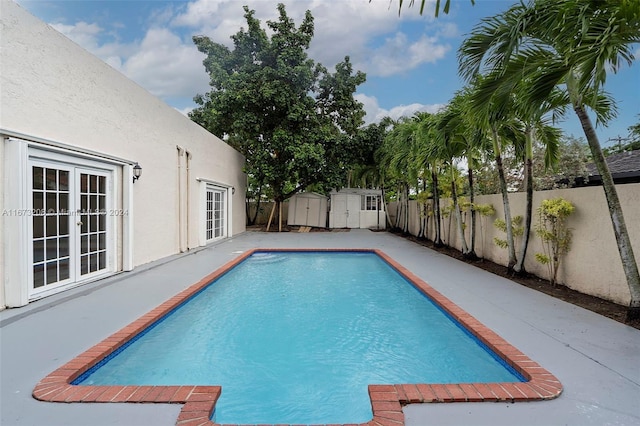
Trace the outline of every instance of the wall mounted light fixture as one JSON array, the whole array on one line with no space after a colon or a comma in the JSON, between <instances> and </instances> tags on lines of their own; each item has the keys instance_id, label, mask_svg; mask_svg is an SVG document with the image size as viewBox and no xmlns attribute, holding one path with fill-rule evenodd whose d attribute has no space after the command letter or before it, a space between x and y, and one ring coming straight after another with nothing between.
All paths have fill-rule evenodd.
<instances>
[{"instance_id":1,"label":"wall mounted light fixture","mask_svg":"<svg viewBox=\"0 0 640 426\"><path fill-rule=\"evenodd\" d=\"M134 166L133 167L133 183L134 183L141 177L142 171L142 167L136 162Z\"/></svg>"},{"instance_id":2,"label":"wall mounted light fixture","mask_svg":"<svg viewBox=\"0 0 640 426\"><path fill-rule=\"evenodd\" d=\"M236 189L235 188L235 187L230 188L232 189L232 195L235 194Z\"/></svg>"}]
</instances>

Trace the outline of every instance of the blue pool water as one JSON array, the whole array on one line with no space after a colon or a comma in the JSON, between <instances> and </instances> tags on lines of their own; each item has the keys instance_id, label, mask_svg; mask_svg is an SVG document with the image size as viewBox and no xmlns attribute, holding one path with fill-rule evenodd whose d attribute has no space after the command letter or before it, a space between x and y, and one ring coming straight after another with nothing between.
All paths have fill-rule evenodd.
<instances>
[{"instance_id":1,"label":"blue pool water","mask_svg":"<svg viewBox=\"0 0 640 426\"><path fill-rule=\"evenodd\" d=\"M522 380L440 310L377 255L370 253L336 252L270 252L254 254L209 286L83 380L83 385L222 385L222 392L214 416L215 422L248 424L263 423L356 423L370 421L372 414L367 389L368 384L423 383L513 382Z\"/></svg>"}]
</instances>

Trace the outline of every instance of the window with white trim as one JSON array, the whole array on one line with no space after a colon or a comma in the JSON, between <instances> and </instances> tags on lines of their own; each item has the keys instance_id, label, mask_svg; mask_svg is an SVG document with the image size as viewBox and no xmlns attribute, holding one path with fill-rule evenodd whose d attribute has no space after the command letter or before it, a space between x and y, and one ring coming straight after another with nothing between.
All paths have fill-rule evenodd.
<instances>
[{"instance_id":1,"label":"window with white trim","mask_svg":"<svg viewBox=\"0 0 640 426\"><path fill-rule=\"evenodd\" d=\"M381 197L378 195L363 195L363 203L362 210L372 211L376 211L381 209Z\"/></svg>"}]
</instances>

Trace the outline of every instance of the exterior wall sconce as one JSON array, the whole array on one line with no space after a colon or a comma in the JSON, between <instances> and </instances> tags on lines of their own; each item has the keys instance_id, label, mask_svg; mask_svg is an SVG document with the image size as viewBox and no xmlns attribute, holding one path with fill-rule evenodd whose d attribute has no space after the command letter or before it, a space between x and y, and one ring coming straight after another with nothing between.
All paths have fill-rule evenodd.
<instances>
[{"instance_id":1,"label":"exterior wall sconce","mask_svg":"<svg viewBox=\"0 0 640 426\"><path fill-rule=\"evenodd\" d=\"M232 195L235 194L236 190L235 187L230 188L232 189Z\"/></svg>"},{"instance_id":2,"label":"exterior wall sconce","mask_svg":"<svg viewBox=\"0 0 640 426\"><path fill-rule=\"evenodd\" d=\"M136 162L134 166L133 167L133 183L135 183L140 177L142 173L142 167Z\"/></svg>"}]
</instances>

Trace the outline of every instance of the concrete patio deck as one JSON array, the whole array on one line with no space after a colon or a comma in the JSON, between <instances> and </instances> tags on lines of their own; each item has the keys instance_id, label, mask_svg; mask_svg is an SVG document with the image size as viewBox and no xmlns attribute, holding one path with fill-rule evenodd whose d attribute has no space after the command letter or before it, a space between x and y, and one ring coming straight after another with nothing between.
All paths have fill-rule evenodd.
<instances>
[{"instance_id":1,"label":"concrete patio deck","mask_svg":"<svg viewBox=\"0 0 640 426\"><path fill-rule=\"evenodd\" d=\"M71 404L38 402L30 396L34 386L42 378L83 351L135 320L169 298L248 249L277 247L296 248L376 248L382 250L556 376L564 386L564 392L556 400L524 403L487 403L413 404L404 407L405 425L640 425L640 331L524 287L390 234L359 230L337 233L270 233L248 232L205 249L159 261L113 277L35 302L25 307L0 311L0 424L4 426L21 425L173 425L181 405L155 404Z\"/></svg>"}]
</instances>

